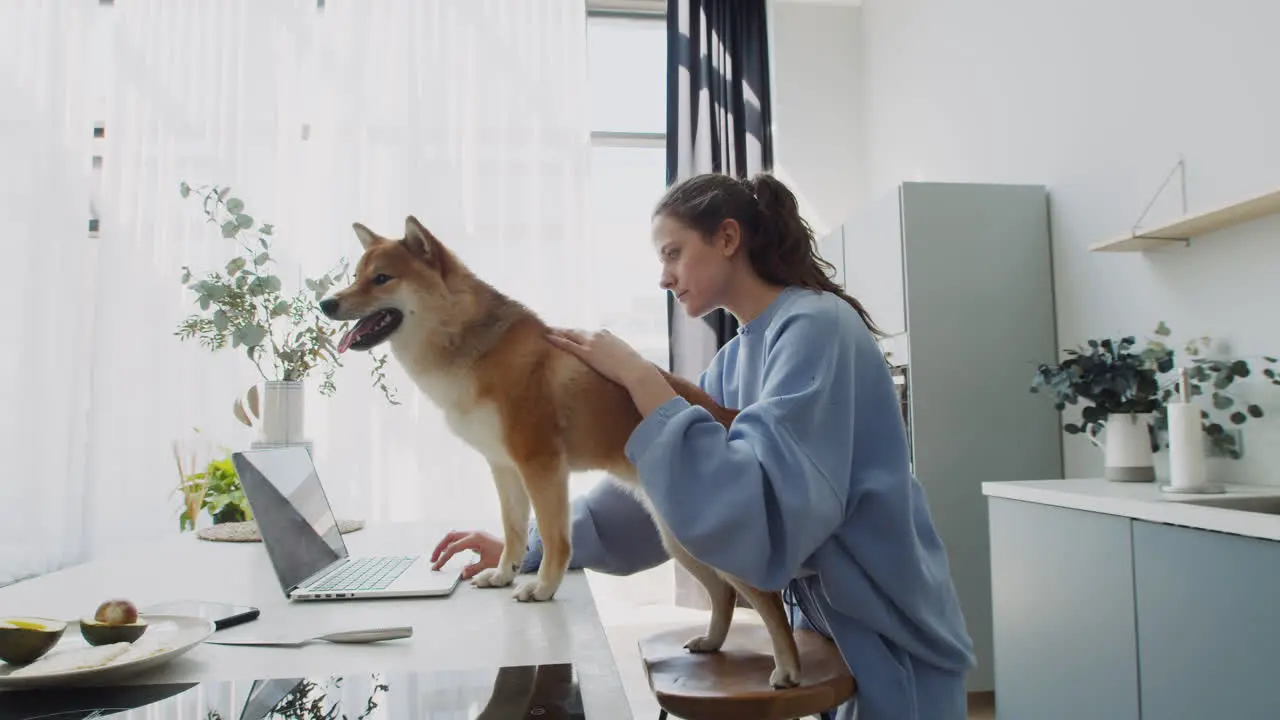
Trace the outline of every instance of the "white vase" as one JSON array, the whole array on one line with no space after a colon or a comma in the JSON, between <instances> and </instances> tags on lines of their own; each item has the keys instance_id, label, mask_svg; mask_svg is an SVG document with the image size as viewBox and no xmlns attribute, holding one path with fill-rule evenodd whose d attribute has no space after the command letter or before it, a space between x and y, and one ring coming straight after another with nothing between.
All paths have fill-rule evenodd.
<instances>
[{"instance_id":1,"label":"white vase","mask_svg":"<svg viewBox=\"0 0 1280 720\"><path fill-rule=\"evenodd\" d=\"M305 385L303 381L267 381L264 385L260 444L264 446L273 446L305 444L304 411Z\"/></svg>"},{"instance_id":2,"label":"white vase","mask_svg":"<svg viewBox=\"0 0 1280 720\"><path fill-rule=\"evenodd\" d=\"M1118 482L1152 482L1156 479L1149 427L1150 413L1113 413L1101 422L1105 430L1105 440L1100 442L1095 433L1096 425L1091 425L1087 436L1090 442L1104 450L1104 477L1108 480Z\"/></svg>"}]
</instances>

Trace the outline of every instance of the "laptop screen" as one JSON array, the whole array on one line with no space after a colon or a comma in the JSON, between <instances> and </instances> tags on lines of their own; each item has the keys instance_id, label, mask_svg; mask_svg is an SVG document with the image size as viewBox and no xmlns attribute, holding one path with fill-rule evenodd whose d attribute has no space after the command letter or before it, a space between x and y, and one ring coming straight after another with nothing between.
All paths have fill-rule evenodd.
<instances>
[{"instance_id":1,"label":"laptop screen","mask_svg":"<svg viewBox=\"0 0 1280 720\"><path fill-rule=\"evenodd\" d=\"M348 552L308 451L299 446L247 451L233 454L233 461L268 554L283 589L288 593L304 580L338 559L348 557Z\"/></svg>"}]
</instances>

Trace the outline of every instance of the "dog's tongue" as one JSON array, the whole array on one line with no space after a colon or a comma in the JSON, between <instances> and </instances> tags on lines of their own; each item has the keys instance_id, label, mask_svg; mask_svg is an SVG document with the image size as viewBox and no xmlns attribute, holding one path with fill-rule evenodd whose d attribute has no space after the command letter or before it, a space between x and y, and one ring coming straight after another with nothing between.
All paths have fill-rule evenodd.
<instances>
[{"instance_id":1,"label":"dog's tongue","mask_svg":"<svg viewBox=\"0 0 1280 720\"><path fill-rule=\"evenodd\" d=\"M355 341L375 323L375 316L371 315L364 318L343 335L336 350L340 354L346 352Z\"/></svg>"}]
</instances>

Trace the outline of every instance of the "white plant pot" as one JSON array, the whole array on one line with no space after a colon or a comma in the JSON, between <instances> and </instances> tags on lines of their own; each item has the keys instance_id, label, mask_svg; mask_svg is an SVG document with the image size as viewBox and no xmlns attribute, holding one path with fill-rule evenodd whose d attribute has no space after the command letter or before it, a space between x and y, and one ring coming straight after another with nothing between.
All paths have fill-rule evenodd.
<instances>
[{"instance_id":1,"label":"white plant pot","mask_svg":"<svg viewBox=\"0 0 1280 720\"><path fill-rule=\"evenodd\" d=\"M1154 482L1156 478L1149 429L1150 413L1120 413L1111 415L1102 423L1106 437L1101 443L1094 432L1095 426L1091 426L1087 436L1090 442L1104 450L1104 478L1117 482Z\"/></svg>"},{"instance_id":2,"label":"white plant pot","mask_svg":"<svg viewBox=\"0 0 1280 720\"><path fill-rule=\"evenodd\" d=\"M271 446L305 444L304 411L305 385L303 381L267 381L264 385L261 431L261 445Z\"/></svg>"}]
</instances>

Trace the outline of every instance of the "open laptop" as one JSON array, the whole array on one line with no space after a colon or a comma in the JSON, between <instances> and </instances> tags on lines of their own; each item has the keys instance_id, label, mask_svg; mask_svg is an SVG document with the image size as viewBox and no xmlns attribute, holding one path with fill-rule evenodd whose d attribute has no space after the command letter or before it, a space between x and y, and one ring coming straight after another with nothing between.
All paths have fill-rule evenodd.
<instances>
[{"instance_id":1,"label":"open laptop","mask_svg":"<svg viewBox=\"0 0 1280 720\"><path fill-rule=\"evenodd\" d=\"M232 459L270 559L286 596L293 600L325 600L398 597L441 596L452 593L460 580L460 569L433 570L427 557L419 555L350 556L307 448L292 446L261 449L232 453Z\"/></svg>"}]
</instances>

